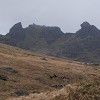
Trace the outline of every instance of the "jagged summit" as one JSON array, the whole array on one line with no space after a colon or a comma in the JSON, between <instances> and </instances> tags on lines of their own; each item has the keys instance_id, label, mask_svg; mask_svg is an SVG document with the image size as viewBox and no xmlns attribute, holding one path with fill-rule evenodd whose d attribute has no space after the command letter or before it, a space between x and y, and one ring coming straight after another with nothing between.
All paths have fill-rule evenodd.
<instances>
[{"instance_id":1,"label":"jagged summit","mask_svg":"<svg viewBox=\"0 0 100 100\"><path fill-rule=\"evenodd\" d=\"M85 22L84 22L80 25L81 27L81 29L76 32L77 34L83 38L85 38L90 35L91 36L95 36L100 35L100 30L96 27L95 26L90 24L91 23Z\"/></svg>"},{"instance_id":2,"label":"jagged summit","mask_svg":"<svg viewBox=\"0 0 100 100\"><path fill-rule=\"evenodd\" d=\"M22 24L23 23L19 22L15 24L12 28L22 28Z\"/></svg>"},{"instance_id":3,"label":"jagged summit","mask_svg":"<svg viewBox=\"0 0 100 100\"><path fill-rule=\"evenodd\" d=\"M23 28L21 22L20 22L16 24L10 29L9 33L11 34L15 34L21 32Z\"/></svg>"},{"instance_id":4,"label":"jagged summit","mask_svg":"<svg viewBox=\"0 0 100 100\"><path fill-rule=\"evenodd\" d=\"M81 24L81 28L86 28L92 26L86 21Z\"/></svg>"},{"instance_id":5,"label":"jagged summit","mask_svg":"<svg viewBox=\"0 0 100 100\"><path fill-rule=\"evenodd\" d=\"M80 25L81 27L81 29L85 30L89 30L93 32L95 32L100 31L96 26L92 25L88 22L84 21L86 22L84 22Z\"/></svg>"}]
</instances>

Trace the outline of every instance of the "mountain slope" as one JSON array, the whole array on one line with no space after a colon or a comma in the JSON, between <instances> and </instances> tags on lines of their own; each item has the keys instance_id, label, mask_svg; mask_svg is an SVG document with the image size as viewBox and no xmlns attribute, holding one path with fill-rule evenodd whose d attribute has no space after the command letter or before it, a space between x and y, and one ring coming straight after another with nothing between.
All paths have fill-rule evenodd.
<instances>
[{"instance_id":1,"label":"mountain slope","mask_svg":"<svg viewBox=\"0 0 100 100\"><path fill-rule=\"evenodd\" d=\"M72 84L84 81L92 80L97 79L95 80L99 80L100 76L100 73L99 66L93 65L88 65L83 63L59 58L50 56L42 55L34 53L15 47L2 44L0 44L0 100L4 100L9 97L17 97L21 95L27 95L33 93L39 93L48 91L52 91L63 88L65 86L68 84Z\"/></svg>"}]
</instances>

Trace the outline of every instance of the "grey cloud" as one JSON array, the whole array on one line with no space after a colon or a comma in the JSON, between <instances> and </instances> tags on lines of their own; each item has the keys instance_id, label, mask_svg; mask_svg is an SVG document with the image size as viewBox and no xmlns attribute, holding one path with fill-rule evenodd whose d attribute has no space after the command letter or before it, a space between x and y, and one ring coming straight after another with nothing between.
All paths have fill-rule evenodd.
<instances>
[{"instance_id":1,"label":"grey cloud","mask_svg":"<svg viewBox=\"0 0 100 100\"><path fill-rule=\"evenodd\" d=\"M80 27L79 25L84 21L86 21L90 22L90 23L95 25L100 28L100 24L99 22L100 18L100 14L99 10L100 8L99 3L100 5L100 0L0 0L0 34L6 34L13 25L18 22L22 22L24 28L30 24L35 23L41 25L55 26L59 26L62 30L62 31L67 32L73 32L77 31Z\"/></svg>"}]
</instances>

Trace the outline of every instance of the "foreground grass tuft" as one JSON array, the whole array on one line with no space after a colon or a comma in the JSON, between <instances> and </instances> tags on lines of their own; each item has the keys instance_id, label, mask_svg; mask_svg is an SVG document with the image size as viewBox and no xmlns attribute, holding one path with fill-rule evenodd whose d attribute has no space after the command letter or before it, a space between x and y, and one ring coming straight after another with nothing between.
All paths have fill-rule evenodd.
<instances>
[{"instance_id":1,"label":"foreground grass tuft","mask_svg":"<svg viewBox=\"0 0 100 100\"><path fill-rule=\"evenodd\" d=\"M98 80L96 80L96 81L88 83L84 83L74 91L71 91L68 97L68 100L100 100L100 81Z\"/></svg>"}]
</instances>

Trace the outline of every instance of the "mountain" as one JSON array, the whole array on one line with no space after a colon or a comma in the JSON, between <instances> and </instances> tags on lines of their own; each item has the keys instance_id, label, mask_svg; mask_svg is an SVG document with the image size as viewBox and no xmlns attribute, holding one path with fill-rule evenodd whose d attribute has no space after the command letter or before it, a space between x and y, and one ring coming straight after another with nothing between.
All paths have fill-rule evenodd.
<instances>
[{"instance_id":1,"label":"mountain","mask_svg":"<svg viewBox=\"0 0 100 100\"><path fill-rule=\"evenodd\" d=\"M91 25L87 22L83 22L81 25L81 29L79 30L75 33L63 33L59 27L52 27L42 26L34 24L27 26L29 27L23 28L21 22L20 22L16 24L15 24L6 35L1 38L0 37L0 42L3 43L15 46L28 50L36 52L44 53L45 54L57 56L66 58L70 59L83 61L86 62L100 63L100 30L93 25Z\"/></svg>"},{"instance_id":2,"label":"mountain","mask_svg":"<svg viewBox=\"0 0 100 100\"><path fill-rule=\"evenodd\" d=\"M45 49L49 48L52 43L53 43L59 38L63 35L63 33L60 29L59 27L51 27L41 26L33 24L34 25L30 25L26 28L23 28L21 22L20 22L16 24L10 29L10 30L8 34L6 34L2 40L1 39L2 43L4 43L15 46L22 48L27 49L34 51L35 50L39 50L39 52L42 47L42 49L46 48Z\"/></svg>"},{"instance_id":3,"label":"mountain","mask_svg":"<svg viewBox=\"0 0 100 100\"><path fill-rule=\"evenodd\" d=\"M87 22L85 22L81 24L81 29L74 34L72 36L71 33L68 39L68 35L67 33L67 38L65 38L65 35L62 39L60 38L55 45L56 45L56 49L58 50L57 55L64 56L62 57L67 57L77 60L89 62L100 62L100 51L99 53L100 49L100 30L95 27L96 26L91 25Z\"/></svg>"}]
</instances>

